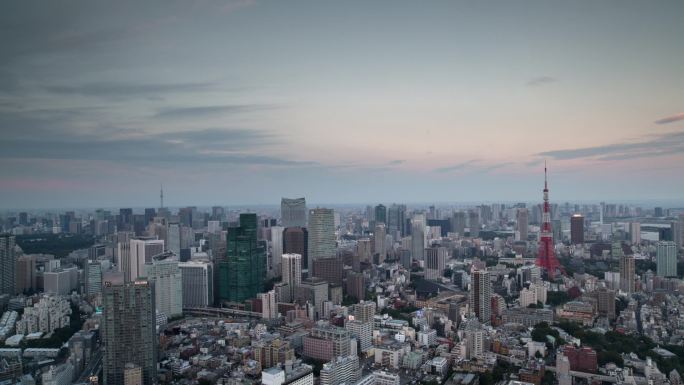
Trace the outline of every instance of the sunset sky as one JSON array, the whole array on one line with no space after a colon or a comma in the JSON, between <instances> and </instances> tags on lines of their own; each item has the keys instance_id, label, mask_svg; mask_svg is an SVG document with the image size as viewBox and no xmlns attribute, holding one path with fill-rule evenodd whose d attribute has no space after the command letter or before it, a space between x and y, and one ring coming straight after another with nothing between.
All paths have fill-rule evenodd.
<instances>
[{"instance_id":1,"label":"sunset sky","mask_svg":"<svg viewBox=\"0 0 684 385\"><path fill-rule=\"evenodd\" d=\"M544 158L549 164L552 201L684 200L684 3L680 1L302 1L276 0L118 1L114 2L11 0L3 3L0 29L0 208L150 206L158 204L158 187L163 184L168 205L202 205L277 204L282 196L304 196L313 203L508 201L541 199Z\"/></svg>"}]
</instances>

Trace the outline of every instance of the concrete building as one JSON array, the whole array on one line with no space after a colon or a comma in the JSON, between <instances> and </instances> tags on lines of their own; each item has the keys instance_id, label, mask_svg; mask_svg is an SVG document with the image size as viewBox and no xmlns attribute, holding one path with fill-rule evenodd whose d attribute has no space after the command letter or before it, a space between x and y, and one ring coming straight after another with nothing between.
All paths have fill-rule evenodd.
<instances>
[{"instance_id":1,"label":"concrete building","mask_svg":"<svg viewBox=\"0 0 684 385\"><path fill-rule=\"evenodd\" d=\"M17 259L16 274L16 289L17 293L23 293L29 291L37 291L36 255L22 255Z\"/></svg>"},{"instance_id":2,"label":"concrete building","mask_svg":"<svg viewBox=\"0 0 684 385\"><path fill-rule=\"evenodd\" d=\"M336 357L329 362L324 364L320 372L320 385L332 385L355 384L361 377L361 369L359 366L359 358L355 355L346 356Z\"/></svg>"},{"instance_id":3,"label":"concrete building","mask_svg":"<svg viewBox=\"0 0 684 385\"><path fill-rule=\"evenodd\" d=\"M412 259L420 261L424 260L425 236L425 229L426 223L424 215L415 215L411 222L411 243Z\"/></svg>"},{"instance_id":4,"label":"concrete building","mask_svg":"<svg viewBox=\"0 0 684 385\"><path fill-rule=\"evenodd\" d=\"M349 356L351 351L350 344L351 340L349 331L343 328L319 323L311 330L309 335L303 338L303 355L309 358L324 361L331 361L333 358L343 356L341 357Z\"/></svg>"},{"instance_id":5,"label":"concrete building","mask_svg":"<svg viewBox=\"0 0 684 385\"><path fill-rule=\"evenodd\" d=\"M123 272L125 278L128 282L132 282L141 277L145 277L145 264L151 262L153 256L160 254L164 252L164 241L149 237L130 238L128 248L125 248L121 242L119 245L119 257L120 259L118 268L120 272Z\"/></svg>"},{"instance_id":6,"label":"concrete building","mask_svg":"<svg viewBox=\"0 0 684 385\"><path fill-rule=\"evenodd\" d=\"M579 214L575 214L570 218L571 232L571 244L584 244L584 217Z\"/></svg>"},{"instance_id":7,"label":"concrete building","mask_svg":"<svg viewBox=\"0 0 684 385\"><path fill-rule=\"evenodd\" d=\"M443 274L446 267L446 261L448 257L448 250L444 247L430 247L425 250L425 279L432 280L440 280Z\"/></svg>"},{"instance_id":8,"label":"concrete building","mask_svg":"<svg viewBox=\"0 0 684 385\"><path fill-rule=\"evenodd\" d=\"M69 362L56 366L51 366L47 371L43 373L42 378L42 385L71 385L74 378L74 367Z\"/></svg>"},{"instance_id":9,"label":"concrete building","mask_svg":"<svg viewBox=\"0 0 684 385\"><path fill-rule=\"evenodd\" d=\"M491 281L489 272L485 270L475 270L472 275L472 284L469 299L471 312L478 318L481 323L487 324L490 322L491 314Z\"/></svg>"},{"instance_id":10,"label":"concrete building","mask_svg":"<svg viewBox=\"0 0 684 385\"><path fill-rule=\"evenodd\" d=\"M635 260L634 256L630 255L625 255L620 258L619 270L620 274L620 287L623 292L627 293L631 293L635 292Z\"/></svg>"},{"instance_id":11,"label":"concrete building","mask_svg":"<svg viewBox=\"0 0 684 385\"><path fill-rule=\"evenodd\" d=\"M631 242L634 246L640 244L641 240L641 224L638 222L633 222L629 223L629 230Z\"/></svg>"},{"instance_id":12,"label":"concrete building","mask_svg":"<svg viewBox=\"0 0 684 385\"><path fill-rule=\"evenodd\" d=\"M323 302L329 300L329 286L327 281L317 278L309 278L302 281L300 285L296 288L295 299L301 303L304 303L308 301L314 305L317 318L323 317Z\"/></svg>"},{"instance_id":13,"label":"concrete building","mask_svg":"<svg viewBox=\"0 0 684 385\"><path fill-rule=\"evenodd\" d=\"M281 302L291 302L295 297L295 288L301 285L302 279L302 256L299 254L290 253L282 255L282 282L288 285L289 295L287 299Z\"/></svg>"},{"instance_id":14,"label":"concrete building","mask_svg":"<svg viewBox=\"0 0 684 385\"><path fill-rule=\"evenodd\" d=\"M281 263L282 265L283 247L283 233L285 228L281 226L274 226L270 228L270 264L269 268L270 276L279 276L282 270Z\"/></svg>"},{"instance_id":15,"label":"concrete building","mask_svg":"<svg viewBox=\"0 0 684 385\"><path fill-rule=\"evenodd\" d=\"M213 264L207 261L194 261L190 261L178 263L182 279L182 307L207 307L212 305L214 301L213 294L214 281Z\"/></svg>"},{"instance_id":16,"label":"concrete building","mask_svg":"<svg viewBox=\"0 0 684 385\"><path fill-rule=\"evenodd\" d=\"M104 348L103 363L103 377L105 385L123 384L126 364L131 363L142 368L143 385L151 385L156 382L157 352L157 341L155 315L155 301L154 284L146 280L137 280L133 282L124 282L123 274L106 274L104 278L103 298L104 312L101 325L102 343Z\"/></svg>"},{"instance_id":17,"label":"concrete building","mask_svg":"<svg viewBox=\"0 0 684 385\"><path fill-rule=\"evenodd\" d=\"M373 235L374 235L374 240L375 252L378 256L378 264L384 263L387 254L386 239L386 227L385 223L376 223Z\"/></svg>"},{"instance_id":18,"label":"concrete building","mask_svg":"<svg viewBox=\"0 0 684 385\"><path fill-rule=\"evenodd\" d=\"M517 240L522 241L527 241L528 237L529 217L527 208L518 208L516 216L516 228Z\"/></svg>"},{"instance_id":19,"label":"concrete building","mask_svg":"<svg viewBox=\"0 0 684 385\"><path fill-rule=\"evenodd\" d=\"M309 257L307 269L311 271L313 267L313 260L320 258L332 257L336 256L336 240L334 220L334 210L325 208L317 208L309 211L308 238L308 251Z\"/></svg>"},{"instance_id":20,"label":"concrete building","mask_svg":"<svg viewBox=\"0 0 684 385\"><path fill-rule=\"evenodd\" d=\"M292 199L288 198L281 198L281 220L283 228L295 227L299 227L303 228L307 227L307 211L305 197Z\"/></svg>"},{"instance_id":21,"label":"concrete building","mask_svg":"<svg viewBox=\"0 0 684 385\"><path fill-rule=\"evenodd\" d=\"M102 265L100 261L89 261L85 264L84 271L85 281L84 286L84 290L85 294L89 296L93 295L100 294L102 290Z\"/></svg>"},{"instance_id":22,"label":"concrete building","mask_svg":"<svg viewBox=\"0 0 684 385\"><path fill-rule=\"evenodd\" d=\"M173 254L169 253L165 253L153 257L150 262L145 265L146 272L145 276L151 281L154 282L156 311L170 318L181 316L183 312L183 286L182 273L179 267L179 262Z\"/></svg>"},{"instance_id":23,"label":"concrete building","mask_svg":"<svg viewBox=\"0 0 684 385\"><path fill-rule=\"evenodd\" d=\"M657 252L656 256L657 266L657 275L661 277L677 277L677 246L675 242L671 241L662 241L657 243Z\"/></svg>"},{"instance_id":24,"label":"concrete building","mask_svg":"<svg viewBox=\"0 0 684 385\"><path fill-rule=\"evenodd\" d=\"M274 290L264 293L259 293L257 298L261 300L262 312L262 319L276 319L278 316L276 301L276 294Z\"/></svg>"}]
</instances>

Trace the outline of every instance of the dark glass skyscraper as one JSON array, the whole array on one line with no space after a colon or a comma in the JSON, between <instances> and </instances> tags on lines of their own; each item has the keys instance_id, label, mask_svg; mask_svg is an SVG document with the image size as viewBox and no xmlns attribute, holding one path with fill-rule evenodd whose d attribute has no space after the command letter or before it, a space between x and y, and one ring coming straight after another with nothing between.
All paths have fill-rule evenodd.
<instances>
[{"instance_id":1,"label":"dark glass skyscraper","mask_svg":"<svg viewBox=\"0 0 684 385\"><path fill-rule=\"evenodd\" d=\"M375 223L383 223L387 224L387 209L385 205L380 204L376 206L375 207Z\"/></svg>"},{"instance_id":2,"label":"dark glass skyscraper","mask_svg":"<svg viewBox=\"0 0 684 385\"><path fill-rule=\"evenodd\" d=\"M227 234L227 247L226 260L220 263L220 301L234 302L239 303L251 298L255 298L257 294L263 291L263 283L265 278L266 256L266 248L263 241L257 241L257 214L241 214L238 227L229 228Z\"/></svg>"},{"instance_id":3,"label":"dark glass skyscraper","mask_svg":"<svg viewBox=\"0 0 684 385\"><path fill-rule=\"evenodd\" d=\"M5 235L0 234L0 294L8 294L12 297L15 293L16 289L16 261L14 249L15 245L15 237L6 233Z\"/></svg>"},{"instance_id":4,"label":"dark glass skyscraper","mask_svg":"<svg viewBox=\"0 0 684 385\"><path fill-rule=\"evenodd\" d=\"M124 282L123 273L113 273L105 276L102 296L104 309L101 332L104 350L103 363L104 385L124 384L124 372L126 364L132 363L142 368L143 385L150 385L156 382L156 370L158 350L156 329L154 285L146 280L137 280L133 282Z\"/></svg>"}]
</instances>

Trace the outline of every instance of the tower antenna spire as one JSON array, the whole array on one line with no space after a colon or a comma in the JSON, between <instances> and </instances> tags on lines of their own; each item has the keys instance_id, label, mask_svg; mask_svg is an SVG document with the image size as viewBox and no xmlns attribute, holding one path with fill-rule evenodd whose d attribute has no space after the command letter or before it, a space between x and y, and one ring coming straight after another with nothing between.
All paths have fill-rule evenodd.
<instances>
[{"instance_id":1,"label":"tower antenna spire","mask_svg":"<svg viewBox=\"0 0 684 385\"><path fill-rule=\"evenodd\" d=\"M547 184L547 162L545 158L544 162L545 166L544 168L545 184L545 189L548 189Z\"/></svg>"},{"instance_id":2,"label":"tower antenna spire","mask_svg":"<svg viewBox=\"0 0 684 385\"><path fill-rule=\"evenodd\" d=\"M163 188L163 184L160 184L160 208L164 208L164 203Z\"/></svg>"}]
</instances>

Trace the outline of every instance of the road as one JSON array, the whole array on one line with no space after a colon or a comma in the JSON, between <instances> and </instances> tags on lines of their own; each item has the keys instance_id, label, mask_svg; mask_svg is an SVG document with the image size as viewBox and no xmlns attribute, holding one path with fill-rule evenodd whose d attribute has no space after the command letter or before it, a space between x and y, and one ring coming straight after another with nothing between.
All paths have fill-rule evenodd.
<instances>
[{"instance_id":1,"label":"road","mask_svg":"<svg viewBox=\"0 0 684 385\"><path fill-rule=\"evenodd\" d=\"M102 358L103 354L101 349L98 349L96 353L94 353L86 368L84 370L76 383L90 383L89 380L91 376L99 376L102 369Z\"/></svg>"}]
</instances>

